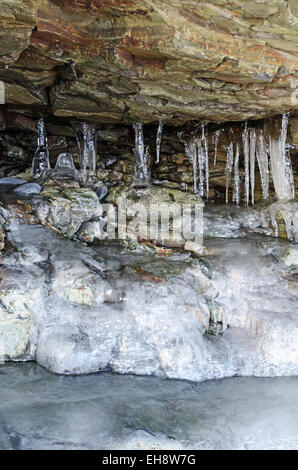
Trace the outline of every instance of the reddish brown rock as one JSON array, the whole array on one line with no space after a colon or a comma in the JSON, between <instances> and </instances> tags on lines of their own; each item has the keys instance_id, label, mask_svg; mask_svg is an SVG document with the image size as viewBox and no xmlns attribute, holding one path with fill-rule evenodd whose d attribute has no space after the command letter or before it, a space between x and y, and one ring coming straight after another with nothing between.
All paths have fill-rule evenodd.
<instances>
[{"instance_id":1,"label":"reddish brown rock","mask_svg":"<svg viewBox=\"0 0 298 470\"><path fill-rule=\"evenodd\" d=\"M22 2L12 0L6 2L0 17L0 64L11 64L9 69L0 66L0 78L7 84L9 104L34 107L49 105L48 112L61 117L71 117L100 122L153 122L162 119L169 124L176 125L202 118L211 121L239 121L251 118L258 119L271 114L278 114L298 108L298 101L293 94L298 80L297 54L298 50L297 36L298 29L296 0L272 0L269 5L266 0L236 1L232 3L215 0L204 2L189 0L95 0L91 2L80 0L26 0Z\"/></svg>"}]
</instances>

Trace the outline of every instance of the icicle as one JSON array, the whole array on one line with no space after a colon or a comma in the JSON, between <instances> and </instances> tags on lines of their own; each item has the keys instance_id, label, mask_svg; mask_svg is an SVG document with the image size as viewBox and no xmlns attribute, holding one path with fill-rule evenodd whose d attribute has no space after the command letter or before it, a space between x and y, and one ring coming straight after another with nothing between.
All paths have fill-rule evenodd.
<instances>
[{"instance_id":1,"label":"icicle","mask_svg":"<svg viewBox=\"0 0 298 470\"><path fill-rule=\"evenodd\" d=\"M44 118L40 118L38 122L38 146L41 147L46 147L47 145L47 138L46 134Z\"/></svg>"},{"instance_id":2,"label":"icicle","mask_svg":"<svg viewBox=\"0 0 298 470\"><path fill-rule=\"evenodd\" d=\"M208 132L207 128L206 131L204 125L202 125L202 138L204 155L205 165L205 178L206 196L207 200L209 196L209 160L208 141Z\"/></svg>"},{"instance_id":3,"label":"icicle","mask_svg":"<svg viewBox=\"0 0 298 470\"><path fill-rule=\"evenodd\" d=\"M214 166L216 166L217 156L218 147L219 139L221 131L219 128L212 137L212 142L214 145Z\"/></svg>"},{"instance_id":4,"label":"icicle","mask_svg":"<svg viewBox=\"0 0 298 470\"><path fill-rule=\"evenodd\" d=\"M197 154L197 146L196 142L194 138L193 138L187 142L185 142L185 152L187 156L192 163L193 167L193 190L194 194L198 194L197 179L197 167L198 163Z\"/></svg>"},{"instance_id":5,"label":"icicle","mask_svg":"<svg viewBox=\"0 0 298 470\"><path fill-rule=\"evenodd\" d=\"M294 198L295 196L294 180L291 161L290 154L290 146L286 144L287 136L288 122L289 114L287 113L282 115L282 126L280 140L280 151L282 159L284 163L285 172L290 186L291 197Z\"/></svg>"},{"instance_id":6,"label":"icicle","mask_svg":"<svg viewBox=\"0 0 298 470\"><path fill-rule=\"evenodd\" d=\"M244 130L242 134L243 150L244 154L245 174L245 182L244 186L245 194L246 205L249 205L249 184L250 180L249 171L249 140L247 123L246 121Z\"/></svg>"},{"instance_id":7,"label":"icicle","mask_svg":"<svg viewBox=\"0 0 298 470\"><path fill-rule=\"evenodd\" d=\"M274 235L277 239L279 234L278 226L274 213L271 218L271 222L274 230Z\"/></svg>"},{"instance_id":8,"label":"icicle","mask_svg":"<svg viewBox=\"0 0 298 470\"><path fill-rule=\"evenodd\" d=\"M264 134L262 129L258 132L257 140L257 144L256 153L257 157L258 165L260 171L262 190L262 196L264 200L268 199L269 195L269 171L268 158L268 154L264 138Z\"/></svg>"},{"instance_id":9,"label":"icicle","mask_svg":"<svg viewBox=\"0 0 298 470\"><path fill-rule=\"evenodd\" d=\"M185 153L192 163L193 167L194 193L198 193L202 198L206 194L207 199L209 195L209 164L208 141L208 133L206 129L204 123L201 126L201 137L193 137L189 138L187 142L184 141L185 147ZM198 178L198 172L199 174L199 186L197 182Z\"/></svg>"},{"instance_id":10,"label":"icicle","mask_svg":"<svg viewBox=\"0 0 298 470\"><path fill-rule=\"evenodd\" d=\"M71 64L70 64L73 75L76 81L78 78L76 68L76 66L75 62L71 62Z\"/></svg>"},{"instance_id":11,"label":"icicle","mask_svg":"<svg viewBox=\"0 0 298 470\"><path fill-rule=\"evenodd\" d=\"M282 125L280 138L278 140L271 132L269 136L270 147L270 159L272 175L276 194L278 199L283 200L287 200L295 197L294 181L289 149L286 143L288 122L288 114L284 114L282 118Z\"/></svg>"},{"instance_id":12,"label":"icicle","mask_svg":"<svg viewBox=\"0 0 298 470\"><path fill-rule=\"evenodd\" d=\"M233 202L234 202L238 205L239 205L240 199L240 187L239 168L239 156L240 152L239 148L239 144L237 141L236 148L235 158L234 165L234 183L233 198Z\"/></svg>"},{"instance_id":13,"label":"icicle","mask_svg":"<svg viewBox=\"0 0 298 470\"><path fill-rule=\"evenodd\" d=\"M233 164L233 142L231 142L228 147L227 151L226 166L226 203L228 203L228 197L229 185L230 177L232 172Z\"/></svg>"},{"instance_id":14,"label":"icicle","mask_svg":"<svg viewBox=\"0 0 298 470\"><path fill-rule=\"evenodd\" d=\"M157 130L156 147L156 163L159 163L160 159L160 152L161 144L163 129L163 125L162 121L159 121L158 132Z\"/></svg>"},{"instance_id":15,"label":"icicle","mask_svg":"<svg viewBox=\"0 0 298 470\"><path fill-rule=\"evenodd\" d=\"M197 141L197 154L199 170L199 193L201 197L203 197L205 192L204 189L204 185L205 177L204 173L205 169L205 154L201 144L201 141Z\"/></svg>"},{"instance_id":16,"label":"icicle","mask_svg":"<svg viewBox=\"0 0 298 470\"><path fill-rule=\"evenodd\" d=\"M34 178L45 177L47 172L50 168L49 155L49 151L46 133L45 127L45 123L42 117L38 122L38 146L33 159L32 164L32 170Z\"/></svg>"},{"instance_id":17,"label":"icicle","mask_svg":"<svg viewBox=\"0 0 298 470\"><path fill-rule=\"evenodd\" d=\"M137 123L133 125L135 133L135 147L134 151L135 157L135 178L134 185L144 184L148 184L150 180L150 160L148 151L148 147L145 152L143 132L143 127L142 123Z\"/></svg>"},{"instance_id":18,"label":"icicle","mask_svg":"<svg viewBox=\"0 0 298 470\"><path fill-rule=\"evenodd\" d=\"M288 240L294 241L294 236L293 229L292 220L287 218L284 219L285 223L286 231Z\"/></svg>"},{"instance_id":19,"label":"icicle","mask_svg":"<svg viewBox=\"0 0 298 470\"><path fill-rule=\"evenodd\" d=\"M86 178L88 170L94 174L96 171L96 140L95 125L86 123L82 123L83 139L83 153L81 161L81 166L83 177Z\"/></svg>"},{"instance_id":20,"label":"icicle","mask_svg":"<svg viewBox=\"0 0 298 470\"><path fill-rule=\"evenodd\" d=\"M58 157L55 167L52 173L52 176L58 178L67 178L78 179L78 173L75 167L72 155L68 153L61 153Z\"/></svg>"},{"instance_id":21,"label":"icicle","mask_svg":"<svg viewBox=\"0 0 298 470\"><path fill-rule=\"evenodd\" d=\"M256 145L256 132L254 128L253 128L251 129L250 130L250 176L251 196L251 201L252 205L254 205L254 201L255 181L255 165Z\"/></svg>"}]
</instances>

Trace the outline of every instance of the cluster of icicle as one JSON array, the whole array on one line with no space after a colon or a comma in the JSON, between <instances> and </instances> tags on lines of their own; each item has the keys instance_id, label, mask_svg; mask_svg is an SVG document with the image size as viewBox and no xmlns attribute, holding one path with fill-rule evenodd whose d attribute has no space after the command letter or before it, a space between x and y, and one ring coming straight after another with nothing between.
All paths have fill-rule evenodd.
<instances>
[{"instance_id":1,"label":"cluster of icicle","mask_svg":"<svg viewBox=\"0 0 298 470\"><path fill-rule=\"evenodd\" d=\"M264 137L264 130L252 128L249 130L246 122L242 136L244 159L245 178L244 183L245 204L254 203L255 175L255 161L257 160L260 173L263 200L269 198L269 191L270 169L277 198L280 200L286 200L293 199L295 195L294 181L290 155L290 147L287 143L288 114L284 114L282 117L281 132L279 138L273 136L268 129L266 129L269 139L269 143L267 144Z\"/></svg>"},{"instance_id":2,"label":"cluster of icicle","mask_svg":"<svg viewBox=\"0 0 298 470\"><path fill-rule=\"evenodd\" d=\"M144 142L143 127L142 123L137 123L133 125L135 133L135 147L133 150L135 157L135 177L134 184L149 184L151 174L150 169L150 159L149 148L144 146ZM163 124L160 120L157 131L156 142L156 163L159 163L160 159L161 144L163 132Z\"/></svg>"},{"instance_id":3,"label":"cluster of icicle","mask_svg":"<svg viewBox=\"0 0 298 470\"><path fill-rule=\"evenodd\" d=\"M263 129L248 128L247 121L242 135L242 144L244 159L244 194L246 205L250 202L254 205L255 181L255 164L257 160L261 178L262 192L263 199L268 199L269 195L269 165L268 150L265 142ZM232 199L236 204L240 204L240 178L239 167L240 145L238 141L235 145L232 141L227 148L226 173L226 203L229 203L229 188L232 178L234 182Z\"/></svg>"},{"instance_id":4,"label":"cluster of icicle","mask_svg":"<svg viewBox=\"0 0 298 470\"><path fill-rule=\"evenodd\" d=\"M192 136L192 138L186 141L184 141L186 154L192 163L193 167L193 181L194 193L199 195L208 199L209 195L209 162L208 139L208 134L206 125L202 122L200 136Z\"/></svg>"},{"instance_id":5,"label":"cluster of icicle","mask_svg":"<svg viewBox=\"0 0 298 470\"><path fill-rule=\"evenodd\" d=\"M32 173L35 178L43 178L50 169L49 153L49 149L47 137L46 133L45 124L44 118L40 118L38 122L38 132L37 147L32 163Z\"/></svg>"},{"instance_id":6,"label":"cluster of icicle","mask_svg":"<svg viewBox=\"0 0 298 470\"><path fill-rule=\"evenodd\" d=\"M95 125L86 123L82 123L81 126L82 131L83 149L81 146L79 135L76 134L78 149L80 158L81 176L83 180L86 180L88 173L94 174L96 171L96 138ZM33 176L36 178L44 178L50 169L49 153L49 149L45 126L44 118L41 118L38 122L38 144L33 161L32 166ZM78 173L75 168L72 156L68 153L64 153L59 155L56 163L55 170L51 172L52 176L68 176L77 179L78 177Z\"/></svg>"},{"instance_id":7,"label":"cluster of icicle","mask_svg":"<svg viewBox=\"0 0 298 470\"><path fill-rule=\"evenodd\" d=\"M274 138L267 129L269 136L269 144L266 143L263 128L249 128L246 121L242 135L242 142L231 141L227 147L226 166L225 174L226 178L226 203L229 203L229 187L233 183L232 201L238 205L240 201L240 177L239 164L241 144L244 158L244 196L246 205L254 204L255 184L255 170L257 161L260 174L262 191L262 198L265 200L269 198L270 169L278 199L294 199L295 192L293 174L290 156L290 148L287 142L288 114L284 114L282 118L281 134L278 139ZM209 167L208 138L206 126L202 124L201 132L194 135L184 141L186 154L192 163L193 167L193 181L194 193L207 198L209 194ZM216 165L218 147L221 131L217 130L212 136L212 142L214 146L214 165Z\"/></svg>"}]
</instances>

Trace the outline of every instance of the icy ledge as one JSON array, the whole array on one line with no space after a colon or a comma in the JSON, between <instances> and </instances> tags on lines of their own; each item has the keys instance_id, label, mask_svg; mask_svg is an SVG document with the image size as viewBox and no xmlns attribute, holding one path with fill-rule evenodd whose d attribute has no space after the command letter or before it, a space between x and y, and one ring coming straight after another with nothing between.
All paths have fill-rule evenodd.
<instances>
[{"instance_id":1,"label":"icy ledge","mask_svg":"<svg viewBox=\"0 0 298 470\"><path fill-rule=\"evenodd\" d=\"M0 280L0 343L4 359L17 361L34 360L49 370L61 374L81 374L110 369L116 372L165 377L197 381L239 375L298 375L298 335L296 274L297 270L297 248L288 242L259 237L254 239L214 240L210 243L213 255L201 262L187 254L157 257L155 253L131 253L116 245L105 245L89 248L61 238L41 226L14 225L7 237L14 250L4 252L1 261ZM224 333L216 336L209 333L216 331Z\"/></svg>"}]
</instances>

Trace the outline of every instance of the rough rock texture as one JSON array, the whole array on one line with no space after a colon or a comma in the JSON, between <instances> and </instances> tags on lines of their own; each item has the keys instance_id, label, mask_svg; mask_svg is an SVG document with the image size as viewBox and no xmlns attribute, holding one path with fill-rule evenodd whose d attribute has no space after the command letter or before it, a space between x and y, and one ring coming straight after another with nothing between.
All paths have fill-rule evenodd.
<instances>
[{"instance_id":1,"label":"rough rock texture","mask_svg":"<svg viewBox=\"0 0 298 470\"><path fill-rule=\"evenodd\" d=\"M174 125L199 118L217 121L242 120L291 110L298 106L295 89L298 78L297 59L297 6L295 0L236 0L232 2L217 0L206 2L194 0L116 0L87 2L66 0L5 0L0 13L0 79L4 80L8 106L23 105L47 109L56 116L81 118L101 122L152 122L161 119Z\"/></svg>"},{"instance_id":2,"label":"rough rock texture","mask_svg":"<svg viewBox=\"0 0 298 470\"><path fill-rule=\"evenodd\" d=\"M36 209L36 213L41 223L57 230L70 239L80 228L83 223L99 217L102 213L102 209L97 194L89 188L80 188L76 182L64 183L58 183L54 181L49 181L44 186L41 194L44 198L38 205Z\"/></svg>"}]
</instances>

